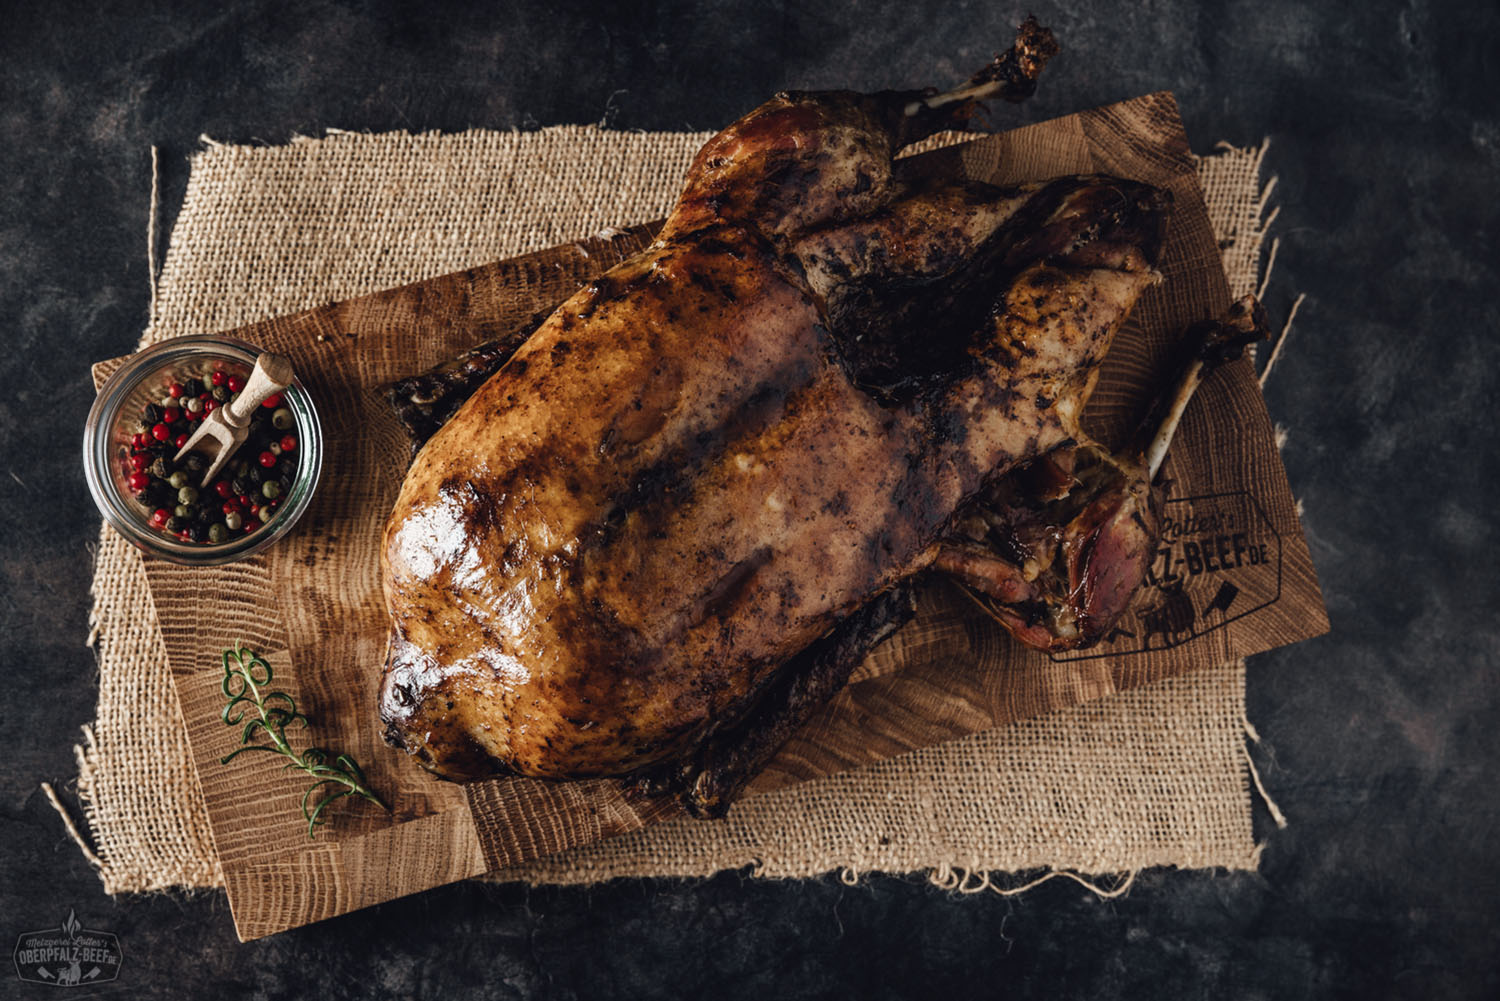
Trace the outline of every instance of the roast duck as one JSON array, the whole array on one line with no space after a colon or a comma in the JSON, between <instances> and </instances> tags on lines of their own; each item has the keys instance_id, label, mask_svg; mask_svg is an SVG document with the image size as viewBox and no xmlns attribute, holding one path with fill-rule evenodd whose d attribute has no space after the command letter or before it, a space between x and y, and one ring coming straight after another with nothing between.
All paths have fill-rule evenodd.
<instances>
[{"instance_id":1,"label":"roast duck","mask_svg":"<svg viewBox=\"0 0 1500 1001\"><path fill-rule=\"evenodd\" d=\"M679 200L653 244L570 297L535 330L396 388L396 398L418 424L440 398L468 397L417 452L383 535L383 580L392 626L379 706L388 737L438 775L463 781L502 773L549 779L631 775L648 789L679 794L695 814L717 814L798 725L841 687L857 662L912 615L912 589L925 574L953 576L1024 644L1055 651L1097 642L1129 605L1155 548L1159 504L1151 481L1174 419L1197 377L1255 334L1259 313L1247 302L1202 329L1192 375L1157 415L1167 428L1115 454L1090 441L1079 424L1106 350L1139 297L1154 284L1171 199L1164 190L1110 176L1072 176L1011 187L919 177L894 156L906 144L966 123L984 97L1024 98L1056 46L1049 32L1028 20L1012 48L958 91L782 93L714 136L695 157Z\"/></svg>"}]
</instances>

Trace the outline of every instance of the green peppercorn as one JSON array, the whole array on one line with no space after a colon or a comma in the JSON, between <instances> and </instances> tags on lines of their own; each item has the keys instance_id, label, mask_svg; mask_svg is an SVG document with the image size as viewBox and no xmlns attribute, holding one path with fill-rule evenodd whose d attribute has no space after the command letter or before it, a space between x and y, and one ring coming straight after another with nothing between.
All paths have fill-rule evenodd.
<instances>
[{"instance_id":1,"label":"green peppercorn","mask_svg":"<svg viewBox=\"0 0 1500 1001\"><path fill-rule=\"evenodd\" d=\"M243 526L243 516L238 512L231 512L225 516L225 523L228 529L237 531Z\"/></svg>"},{"instance_id":2,"label":"green peppercorn","mask_svg":"<svg viewBox=\"0 0 1500 1001\"><path fill-rule=\"evenodd\" d=\"M281 495L282 491L281 485L276 480L268 480L261 485L261 495L267 499L274 499Z\"/></svg>"},{"instance_id":3,"label":"green peppercorn","mask_svg":"<svg viewBox=\"0 0 1500 1001\"><path fill-rule=\"evenodd\" d=\"M174 509L174 516L179 519L187 520L191 517L192 509L189 505L178 503Z\"/></svg>"},{"instance_id":4,"label":"green peppercorn","mask_svg":"<svg viewBox=\"0 0 1500 1001\"><path fill-rule=\"evenodd\" d=\"M202 412L203 408L203 401L195 396L187 398L184 408L188 413L196 414Z\"/></svg>"},{"instance_id":5,"label":"green peppercorn","mask_svg":"<svg viewBox=\"0 0 1500 1001\"><path fill-rule=\"evenodd\" d=\"M178 495L179 501L183 504L192 504L197 501L199 494L198 489L189 485L185 485L179 488Z\"/></svg>"},{"instance_id":6,"label":"green peppercorn","mask_svg":"<svg viewBox=\"0 0 1500 1001\"><path fill-rule=\"evenodd\" d=\"M168 481L172 487L180 489L186 487L189 481L188 473L181 470L172 473L167 477Z\"/></svg>"},{"instance_id":7,"label":"green peppercorn","mask_svg":"<svg viewBox=\"0 0 1500 1001\"><path fill-rule=\"evenodd\" d=\"M290 408L284 407L275 408L271 418L273 426L279 430L290 430L294 425L294 417Z\"/></svg>"},{"instance_id":8,"label":"green peppercorn","mask_svg":"<svg viewBox=\"0 0 1500 1001\"><path fill-rule=\"evenodd\" d=\"M229 531L223 523L216 523L209 526L207 538L210 543L218 544L227 540Z\"/></svg>"}]
</instances>

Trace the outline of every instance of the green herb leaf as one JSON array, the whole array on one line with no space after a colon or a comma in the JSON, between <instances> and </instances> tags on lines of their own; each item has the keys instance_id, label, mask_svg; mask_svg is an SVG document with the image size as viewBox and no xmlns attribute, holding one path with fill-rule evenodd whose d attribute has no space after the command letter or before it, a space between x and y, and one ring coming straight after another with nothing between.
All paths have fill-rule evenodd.
<instances>
[{"instance_id":1,"label":"green herb leaf","mask_svg":"<svg viewBox=\"0 0 1500 1001\"><path fill-rule=\"evenodd\" d=\"M386 810L390 809L367 784L364 774L352 757L316 746L310 747L299 754L290 747L285 730L294 723L307 729L309 719L298 710L293 698L285 692L268 690L273 676L269 662L238 643L235 648L223 651L221 690L227 701L220 718L229 726L243 726L239 748L222 758L220 764L227 764L239 755L249 751L272 752L288 759L284 767L303 771L315 780L302 797L302 812L308 823L308 835L312 838L316 827L326 822L322 812L337 799L358 795ZM258 732L264 732L270 744L253 743Z\"/></svg>"}]
</instances>

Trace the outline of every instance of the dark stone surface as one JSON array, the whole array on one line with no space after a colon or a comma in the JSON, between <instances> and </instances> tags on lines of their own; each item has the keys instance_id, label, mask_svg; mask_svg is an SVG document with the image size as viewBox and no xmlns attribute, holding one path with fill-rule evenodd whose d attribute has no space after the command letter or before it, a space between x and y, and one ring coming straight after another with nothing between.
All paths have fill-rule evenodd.
<instances>
[{"instance_id":1,"label":"dark stone surface","mask_svg":"<svg viewBox=\"0 0 1500 1001\"><path fill-rule=\"evenodd\" d=\"M1249 712L1265 739L1255 757L1291 828L1257 822L1267 845L1259 875L1148 871L1126 898L1105 902L1058 881L1016 899L947 896L915 878L758 882L733 873L702 882L628 881L586 890L459 885L241 947L221 895L108 899L36 787L76 775L70 744L93 714L97 673L84 641L96 517L80 473L76 436L92 396L86 362L129 351L146 320L149 145L162 147L168 224L198 139L278 142L330 126L369 130L503 128L601 119L618 128L705 128L725 123L780 87L912 85L958 79L1004 44L1021 8L972 4L623 3L601 13L566 2L503 5L294 2L122 6L24 0L9 4L0 36L0 317L3 321L0 638L6 675L0 713L0 934L51 926L72 906L85 926L117 932L126 956L119 982L79 993L158 997L551 996L678 996L1495 997L1500 990L1496 764L1500 764L1496 547L1497 276L1500 163L1500 13L1494 5L1414 1L1407 4L1039 3L1065 46L1033 103L996 123L1046 118L1161 88L1174 89L1199 150L1271 136L1283 244L1268 305L1283 316L1297 290L1308 294L1290 349L1266 392L1273 416L1293 429L1285 457L1333 618L1333 635L1252 661ZM1 996L47 995L0 970Z\"/></svg>"}]
</instances>

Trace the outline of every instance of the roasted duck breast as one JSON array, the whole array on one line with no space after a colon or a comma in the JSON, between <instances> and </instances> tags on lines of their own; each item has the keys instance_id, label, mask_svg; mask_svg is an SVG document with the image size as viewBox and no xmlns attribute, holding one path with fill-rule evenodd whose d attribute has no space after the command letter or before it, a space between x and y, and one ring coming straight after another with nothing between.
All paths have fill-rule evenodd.
<instances>
[{"instance_id":1,"label":"roasted duck breast","mask_svg":"<svg viewBox=\"0 0 1500 1001\"><path fill-rule=\"evenodd\" d=\"M1149 481L1071 477L1087 440L1078 423L1109 345L1139 297L1153 285L1170 202L1166 192L1121 178L1078 175L1007 188L915 177L894 154L907 143L966 122L981 97L1024 97L1054 46L1045 30L1028 21L1013 48L958 92L783 93L713 137L695 159L678 203L654 243L574 295L538 326L416 454L384 533L383 578L392 626L380 707L389 737L438 774L460 780L502 773L553 779L631 775L683 793L695 812L716 813L799 720L833 693L867 650L906 619L910 584L924 573L949 572L1017 621L1020 639L1048 648L1093 642L1129 601L1150 546ZM999 485L1053 455L1045 480L1124 493L1101 507L1079 500L1066 512L1089 537L1055 563L1109 586L1087 595L1029 585L1024 557L993 544L1025 533L1024 519L998 514Z\"/></svg>"}]
</instances>

